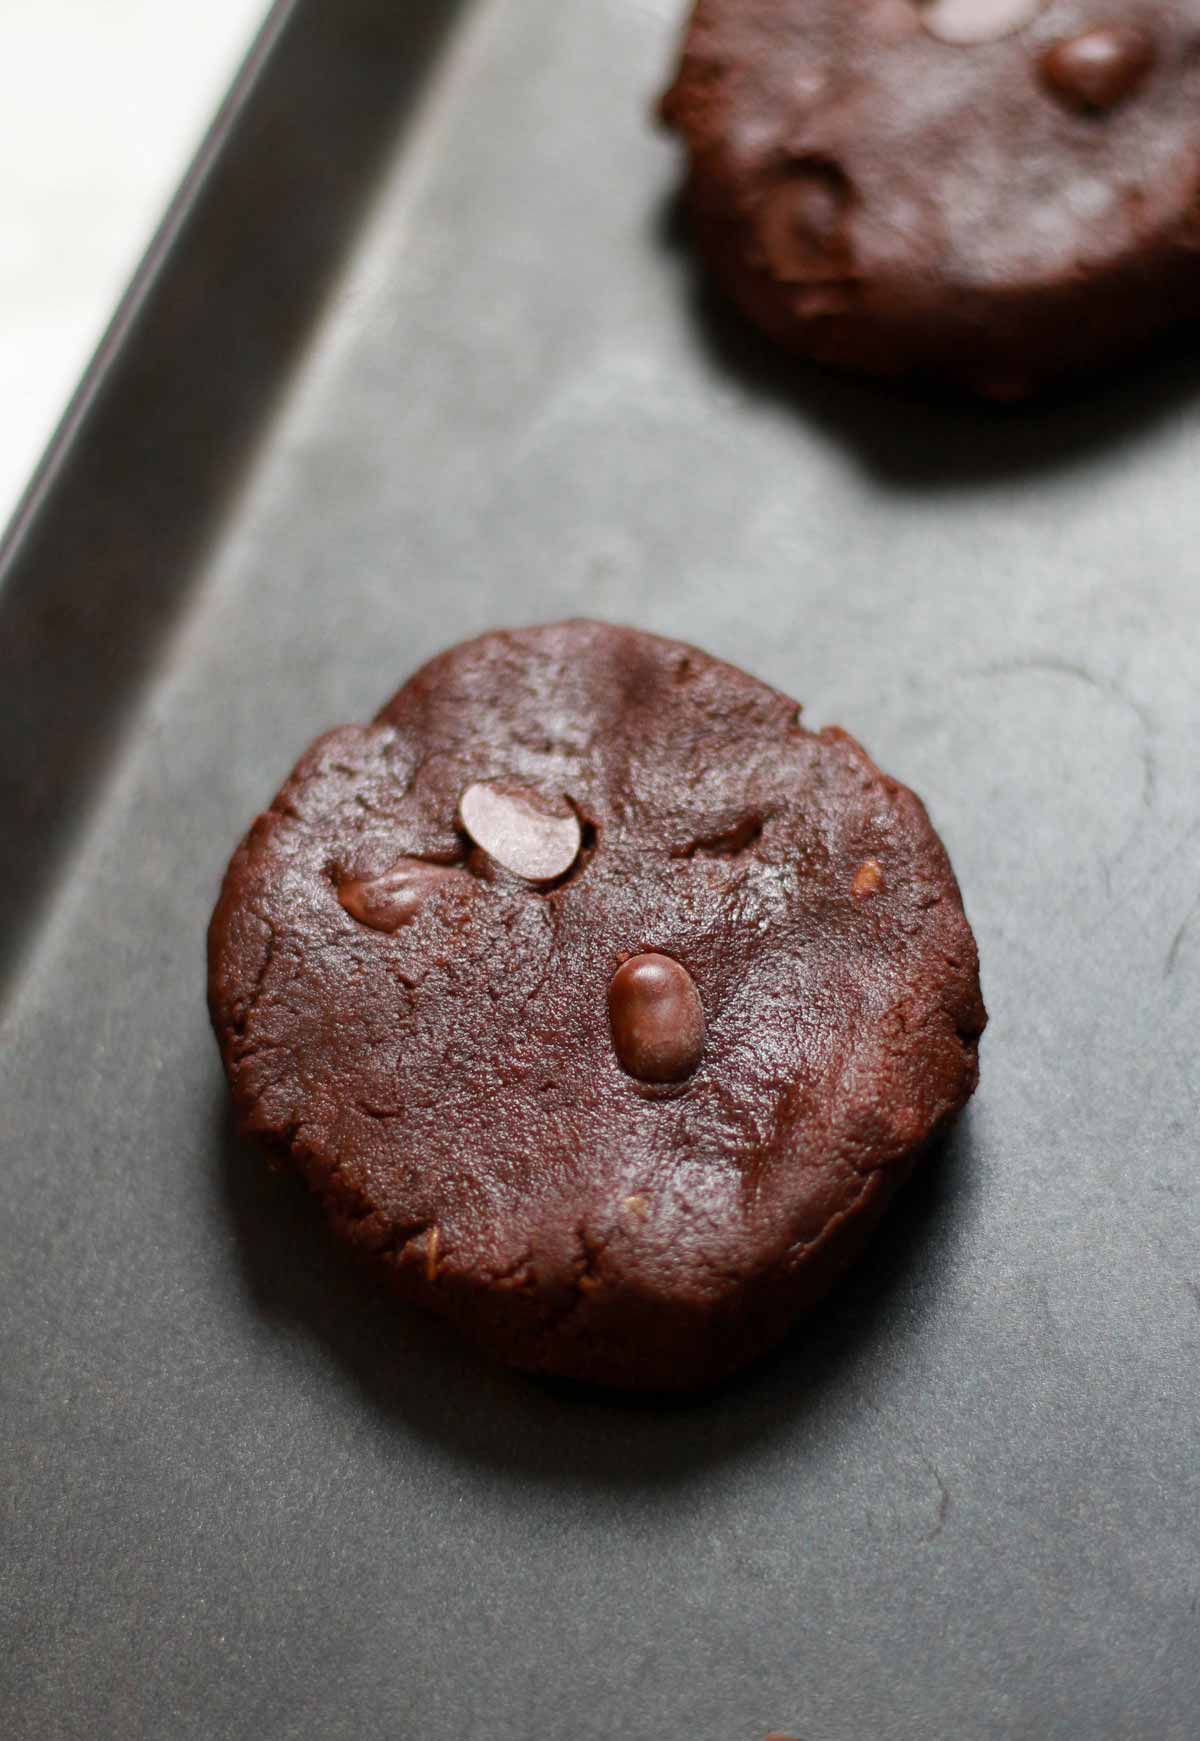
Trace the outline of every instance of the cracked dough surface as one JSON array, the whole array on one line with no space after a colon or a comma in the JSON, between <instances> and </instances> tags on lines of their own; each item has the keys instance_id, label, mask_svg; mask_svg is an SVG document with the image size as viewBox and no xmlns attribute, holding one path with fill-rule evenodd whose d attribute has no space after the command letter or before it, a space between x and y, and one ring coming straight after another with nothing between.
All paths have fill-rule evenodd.
<instances>
[{"instance_id":1,"label":"cracked dough surface","mask_svg":"<svg viewBox=\"0 0 1200 1741\"><path fill-rule=\"evenodd\" d=\"M626 1385L680 1387L712 1381L776 1341L850 1258L922 1148L973 1092L983 1022L976 952L950 864L921 804L841 730L805 731L794 701L683 644L593 622L572 622L469 641L425 665L370 725L338 729L315 743L233 856L209 932L210 1008L241 1122L305 1176L338 1233L383 1268L401 1293L451 1319L496 1356L533 1370ZM708 1036L698 1068L679 1084L641 1084L619 1066L605 1009L609 981L625 957L645 950L668 954L688 968L703 1003ZM544 890L520 881L471 848L456 820L461 792L478 780L512 781L572 804L583 825L584 848L569 875ZM344 881L382 876L400 857L460 865L462 874L435 880L415 919L389 934L358 922L337 898Z\"/></svg>"}]
</instances>

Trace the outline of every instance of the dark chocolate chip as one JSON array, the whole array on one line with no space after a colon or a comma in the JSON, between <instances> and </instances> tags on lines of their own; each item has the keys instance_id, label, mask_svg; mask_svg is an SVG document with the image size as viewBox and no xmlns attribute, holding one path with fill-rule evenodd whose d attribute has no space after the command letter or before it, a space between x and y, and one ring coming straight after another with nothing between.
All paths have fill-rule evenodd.
<instances>
[{"instance_id":1,"label":"dark chocolate chip","mask_svg":"<svg viewBox=\"0 0 1200 1741\"><path fill-rule=\"evenodd\" d=\"M524 880L538 884L553 881L570 870L579 853L582 841L581 827L578 816L565 801L552 802L541 793L502 782L475 783L463 793L459 806L459 820L470 837L495 863Z\"/></svg>"},{"instance_id":2,"label":"dark chocolate chip","mask_svg":"<svg viewBox=\"0 0 1200 1741\"><path fill-rule=\"evenodd\" d=\"M706 1030L704 1011L697 989L686 969L671 957L652 952L633 956L618 969L609 986L608 1000L613 1042L619 1061L630 1074L646 1082L671 1082L685 1077L697 1067L704 1049Z\"/></svg>"},{"instance_id":3,"label":"dark chocolate chip","mask_svg":"<svg viewBox=\"0 0 1200 1741\"><path fill-rule=\"evenodd\" d=\"M403 858L377 879L349 880L339 885L338 896L342 906L355 920L375 930L392 932L414 921L429 896L453 880L470 887L471 880L466 873L456 867L414 858Z\"/></svg>"},{"instance_id":4,"label":"dark chocolate chip","mask_svg":"<svg viewBox=\"0 0 1200 1741\"><path fill-rule=\"evenodd\" d=\"M1074 107L1094 111L1108 110L1126 99L1142 83L1154 60L1153 44L1145 32L1136 26L1116 24L1098 27L1052 45L1041 57L1040 68L1043 81L1055 96Z\"/></svg>"}]
</instances>

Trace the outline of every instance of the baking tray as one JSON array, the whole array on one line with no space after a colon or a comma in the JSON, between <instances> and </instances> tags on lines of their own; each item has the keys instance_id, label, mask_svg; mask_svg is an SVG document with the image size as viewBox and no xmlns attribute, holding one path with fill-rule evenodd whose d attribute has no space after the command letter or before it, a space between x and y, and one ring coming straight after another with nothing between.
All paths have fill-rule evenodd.
<instances>
[{"instance_id":1,"label":"baking tray","mask_svg":"<svg viewBox=\"0 0 1200 1741\"><path fill-rule=\"evenodd\" d=\"M1200 1005L1200 369L1177 350L1090 394L1012 413L925 403L787 368L706 300L676 231L676 152L647 119L679 25L676 0L344 1L279 7L186 183L6 542L0 600L3 1224L3 1732L12 1737L723 1741L1193 1739L1200 1705L1200 1279L1197 1142ZM316 732L370 714L422 658L469 632L583 611L689 637L806 700L811 722L841 721L927 799L961 875L992 1011L978 1096L947 1149L910 1190L859 1273L777 1359L715 1397L667 1407L549 1388L493 1369L350 1274L303 1195L233 1137L203 1001L203 928L231 845Z\"/></svg>"}]
</instances>

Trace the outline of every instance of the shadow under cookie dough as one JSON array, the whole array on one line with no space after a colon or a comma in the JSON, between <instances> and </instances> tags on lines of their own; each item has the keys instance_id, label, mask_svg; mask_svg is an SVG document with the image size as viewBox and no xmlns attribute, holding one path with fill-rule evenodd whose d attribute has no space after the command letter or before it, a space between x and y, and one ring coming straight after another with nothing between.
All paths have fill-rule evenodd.
<instances>
[{"instance_id":1,"label":"shadow under cookie dough","mask_svg":"<svg viewBox=\"0 0 1200 1741\"><path fill-rule=\"evenodd\" d=\"M223 1095L213 1117L221 1205L233 1227L247 1296L263 1318L302 1332L340 1367L369 1406L401 1428L435 1442L458 1458L554 1486L652 1490L742 1456L785 1426L824 1436L839 1409L854 1408L873 1346L888 1335L919 1333L923 1300L936 1294L937 1274L974 1181L969 1112L925 1160L889 1212L862 1260L781 1349L718 1389L683 1398L634 1395L530 1377L486 1362L452 1329L405 1306L337 1246L315 1202L296 1178L271 1169L256 1147L237 1135Z\"/></svg>"},{"instance_id":2,"label":"shadow under cookie dough","mask_svg":"<svg viewBox=\"0 0 1200 1741\"><path fill-rule=\"evenodd\" d=\"M705 352L745 391L784 405L830 431L855 454L865 469L885 487L937 493L1002 484L1027 476L1065 471L1146 436L1200 393L1200 356L1193 331L1178 329L1101 373L1073 379L1016 404L993 403L916 379L895 381L843 374L808 362L771 341L750 322L713 280L692 247L683 193L677 187L652 216L653 235L660 249L689 256L681 262L683 311Z\"/></svg>"}]
</instances>

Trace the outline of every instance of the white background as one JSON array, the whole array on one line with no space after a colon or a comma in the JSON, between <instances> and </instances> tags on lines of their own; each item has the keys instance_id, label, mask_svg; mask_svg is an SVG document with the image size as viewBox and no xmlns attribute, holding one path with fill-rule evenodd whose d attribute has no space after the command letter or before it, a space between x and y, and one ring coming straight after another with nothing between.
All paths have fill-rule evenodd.
<instances>
[{"instance_id":1,"label":"white background","mask_svg":"<svg viewBox=\"0 0 1200 1741\"><path fill-rule=\"evenodd\" d=\"M152 0L0 0L0 529L6 523L155 227L268 8L266 0L204 0L200 6Z\"/></svg>"}]
</instances>

